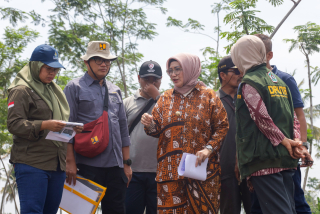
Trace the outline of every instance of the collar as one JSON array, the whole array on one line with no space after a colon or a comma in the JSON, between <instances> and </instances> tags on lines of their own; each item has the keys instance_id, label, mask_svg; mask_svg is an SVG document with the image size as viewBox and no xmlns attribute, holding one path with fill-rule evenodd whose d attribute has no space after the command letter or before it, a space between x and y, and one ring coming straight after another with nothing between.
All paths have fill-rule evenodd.
<instances>
[{"instance_id":1,"label":"collar","mask_svg":"<svg viewBox=\"0 0 320 214\"><path fill-rule=\"evenodd\" d=\"M245 74L250 73L264 66L266 66L266 63L263 63L261 64L251 68L248 70L247 70Z\"/></svg>"},{"instance_id":2,"label":"collar","mask_svg":"<svg viewBox=\"0 0 320 214\"><path fill-rule=\"evenodd\" d=\"M188 92L190 93L187 94L189 94L195 89L199 91L201 90L201 87L204 87L198 82L192 90ZM178 92L174 90L173 89L173 93L180 93Z\"/></svg>"},{"instance_id":3,"label":"collar","mask_svg":"<svg viewBox=\"0 0 320 214\"><path fill-rule=\"evenodd\" d=\"M84 76L85 81L88 86L90 86L94 83L95 83L99 84L98 80L94 80L88 73L87 71ZM106 83L106 81L104 78L103 80L103 85L107 84Z\"/></svg>"},{"instance_id":4,"label":"collar","mask_svg":"<svg viewBox=\"0 0 320 214\"><path fill-rule=\"evenodd\" d=\"M232 98L229 94L225 93L221 88L219 89L220 97L221 98L228 96L233 99L235 99L237 95L237 93L236 93L234 98Z\"/></svg>"},{"instance_id":5,"label":"collar","mask_svg":"<svg viewBox=\"0 0 320 214\"><path fill-rule=\"evenodd\" d=\"M142 89L138 89L135 93L134 95L134 99L136 100L139 99L144 99L146 100L148 99L146 98L142 96L141 97L140 90ZM148 100L153 99L151 98L149 99Z\"/></svg>"},{"instance_id":6,"label":"collar","mask_svg":"<svg viewBox=\"0 0 320 214\"><path fill-rule=\"evenodd\" d=\"M277 75L278 74L278 70L276 66L275 65L271 65L272 69L272 72Z\"/></svg>"}]
</instances>

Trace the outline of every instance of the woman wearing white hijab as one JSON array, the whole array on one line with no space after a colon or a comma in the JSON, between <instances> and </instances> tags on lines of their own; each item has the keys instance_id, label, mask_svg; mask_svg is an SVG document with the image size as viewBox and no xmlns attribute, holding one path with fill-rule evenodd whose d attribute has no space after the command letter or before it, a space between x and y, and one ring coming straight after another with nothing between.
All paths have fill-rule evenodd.
<instances>
[{"instance_id":1,"label":"woman wearing white hijab","mask_svg":"<svg viewBox=\"0 0 320 214\"><path fill-rule=\"evenodd\" d=\"M257 36L244 36L231 48L231 56L234 63L244 74L242 82L239 87L236 106L236 114L237 128L236 137L238 164L242 178L246 178L251 181L260 203L263 214L284 213L296 213L294 203L294 186L292 177L298 161L294 155L292 147L301 145L300 138L299 122L294 116L293 105L289 88L282 80L271 72L266 66L266 53L264 44Z\"/></svg>"}]
</instances>

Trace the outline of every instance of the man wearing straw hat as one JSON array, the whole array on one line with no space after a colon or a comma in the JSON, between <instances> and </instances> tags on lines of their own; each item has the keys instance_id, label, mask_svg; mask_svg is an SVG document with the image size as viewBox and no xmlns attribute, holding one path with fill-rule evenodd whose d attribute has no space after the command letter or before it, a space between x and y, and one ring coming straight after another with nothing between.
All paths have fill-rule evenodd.
<instances>
[{"instance_id":1,"label":"man wearing straw hat","mask_svg":"<svg viewBox=\"0 0 320 214\"><path fill-rule=\"evenodd\" d=\"M84 123L84 132L87 124L98 119L104 115L104 107L107 106L108 119L104 122L110 127L103 133L109 133L105 137L109 138L107 146L101 153L93 155L79 152L76 148L78 140L77 138L68 144L67 157L67 167L66 171L67 177L66 181L70 184L74 184L77 173L82 176L108 188L106 194L102 200L101 205L103 214L110 213L118 213L125 214L125 198L126 188L132 177L131 162L129 158L129 152L130 140L128 130L126 115L123 105L120 88L105 79L109 72L112 61L117 59L117 56L113 56L110 52L110 47L109 43L101 41L94 41L89 42L86 54L80 58L82 58L88 70L82 77L74 79L68 83L64 90L70 107L70 121ZM99 146L99 141L93 140L92 145L97 143Z\"/></svg>"}]
</instances>

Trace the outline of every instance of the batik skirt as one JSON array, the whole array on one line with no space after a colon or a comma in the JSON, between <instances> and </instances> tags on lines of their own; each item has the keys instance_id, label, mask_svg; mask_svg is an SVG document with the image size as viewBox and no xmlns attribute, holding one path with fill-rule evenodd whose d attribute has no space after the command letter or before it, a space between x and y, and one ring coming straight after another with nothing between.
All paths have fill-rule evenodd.
<instances>
[{"instance_id":1,"label":"batik skirt","mask_svg":"<svg viewBox=\"0 0 320 214\"><path fill-rule=\"evenodd\" d=\"M158 204L157 213L160 214L218 214L219 207L220 203L220 176L215 177L204 181L200 181L192 179L183 179L174 181L160 182L157 183L157 198Z\"/></svg>"}]
</instances>

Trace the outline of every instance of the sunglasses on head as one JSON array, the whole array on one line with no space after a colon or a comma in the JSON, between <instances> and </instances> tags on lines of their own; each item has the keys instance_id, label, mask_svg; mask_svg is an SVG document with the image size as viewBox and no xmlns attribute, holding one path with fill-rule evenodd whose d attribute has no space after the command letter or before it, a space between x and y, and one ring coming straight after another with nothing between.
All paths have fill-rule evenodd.
<instances>
[{"instance_id":1,"label":"sunglasses on head","mask_svg":"<svg viewBox=\"0 0 320 214\"><path fill-rule=\"evenodd\" d=\"M224 73L233 72L235 75L240 75L240 71L237 68L231 68L231 70L226 70L226 71L224 71ZM231 71L232 70L232 71Z\"/></svg>"}]
</instances>

